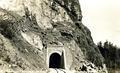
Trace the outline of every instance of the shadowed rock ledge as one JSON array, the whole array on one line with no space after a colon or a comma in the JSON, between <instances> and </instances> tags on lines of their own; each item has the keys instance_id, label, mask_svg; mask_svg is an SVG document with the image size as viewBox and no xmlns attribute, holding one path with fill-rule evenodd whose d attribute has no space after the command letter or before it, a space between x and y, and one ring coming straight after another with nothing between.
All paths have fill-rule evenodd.
<instances>
[{"instance_id":1,"label":"shadowed rock ledge","mask_svg":"<svg viewBox=\"0 0 120 73\"><path fill-rule=\"evenodd\" d=\"M64 68L69 70L84 71L89 71L83 68L83 66L84 66L88 68L88 64L89 65L95 64L95 70L100 71L104 71L104 66L103 68L104 60L95 44L94 43L91 36L91 33L87 27L82 24L82 16L80 6L78 0L34 0L36 1L28 0L13 0L8 3L9 6L11 3L11 6L6 8L0 8L0 69L2 70L6 70L6 69L14 71L25 70L36 71L41 70L45 70L50 69L48 65L47 60L49 60L49 53L53 51L60 52L62 51L65 64ZM54 49L55 50L51 50L50 48Z\"/></svg>"}]
</instances>

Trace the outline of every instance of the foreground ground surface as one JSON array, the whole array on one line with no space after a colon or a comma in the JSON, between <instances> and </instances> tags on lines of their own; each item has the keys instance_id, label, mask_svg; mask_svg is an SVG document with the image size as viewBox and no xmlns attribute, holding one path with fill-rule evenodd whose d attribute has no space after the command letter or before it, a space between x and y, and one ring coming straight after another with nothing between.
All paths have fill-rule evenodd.
<instances>
[{"instance_id":1,"label":"foreground ground surface","mask_svg":"<svg viewBox=\"0 0 120 73\"><path fill-rule=\"evenodd\" d=\"M98 73L96 72L90 72L80 71L78 72L74 70L68 70L60 69L56 69L50 68L49 70L43 71L0 71L0 73Z\"/></svg>"}]
</instances>

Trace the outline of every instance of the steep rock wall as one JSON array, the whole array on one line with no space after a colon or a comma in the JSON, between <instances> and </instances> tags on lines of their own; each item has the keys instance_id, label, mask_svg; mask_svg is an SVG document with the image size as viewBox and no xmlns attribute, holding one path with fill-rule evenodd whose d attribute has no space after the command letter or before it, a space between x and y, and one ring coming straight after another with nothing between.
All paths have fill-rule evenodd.
<instances>
[{"instance_id":1,"label":"steep rock wall","mask_svg":"<svg viewBox=\"0 0 120 73\"><path fill-rule=\"evenodd\" d=\"M18 68L23 70L34 70L47 69L46 62L46 52L50 45L51 46L61 46L65 47L69 54L68 55L68 59L70 59L71 60L67 62L71 64L68 67L68 69L78 69L80 68L83 61L89 61L93 63L97 66L102 66L103 62L103 58L100 53L98 49L94 43L91 36L91 33L87 27L82 24L82 16L80 7L79 2L78 0L28 0L5 0L8 2L2 5L1 4L0 15L0 23L1 43L3 43L1 46L2 53L1 53L3 56L0 57L4 61L11 65L11 67L13 70L18 70ZM7 46L4 44L9 43L12 45ZM16 54L10 53L11 51L12 53L11 49L16 51L12 51ZM14 65L19 67L14 69L12 66L14 67ZM10 42L4 42L3 38L8 41ZM6 49L3 52L2 48ZM5 52L7 53L5 56L4 53ZM21 60L19 62L18 58L19 59ZM69 55L73 55L69 57ZM14 48L9 48L12 47Z\"/></svg>"}]
</instances>

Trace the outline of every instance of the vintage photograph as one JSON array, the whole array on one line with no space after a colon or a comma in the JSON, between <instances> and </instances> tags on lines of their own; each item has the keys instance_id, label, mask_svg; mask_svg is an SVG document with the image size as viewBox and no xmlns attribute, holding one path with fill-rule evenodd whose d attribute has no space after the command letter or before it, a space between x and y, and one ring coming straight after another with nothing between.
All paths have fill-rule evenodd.
<instances>
[{"instance_id":1,"label":"vintage photograph","mask_svg":"<svg viewBox=\"0 0 120 73\"><path fill-rule=\"evenodd\" d=\"M120 0L0 0L0 73L120 73L120 17Z\"/></svg>"}]
</instances>

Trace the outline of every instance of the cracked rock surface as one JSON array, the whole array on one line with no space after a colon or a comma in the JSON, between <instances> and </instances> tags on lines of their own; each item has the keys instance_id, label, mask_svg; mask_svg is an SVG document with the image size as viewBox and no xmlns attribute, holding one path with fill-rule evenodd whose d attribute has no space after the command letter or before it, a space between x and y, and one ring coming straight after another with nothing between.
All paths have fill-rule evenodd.
<instances>
[{"instance_id":1,"label":"cracked rock surface","mask_svg":"<svg viewBox=\"0 0 120 73\"><path fill-rule=\"evenodd\" d=\"M90 30L85 26L82 23L82 15L80 7L79 2L78 0L4 0L7 2L0 5L0 56L0 70L8 70L12 71L25 70L30 70L35 71L42 70L47 70L46 63L46 54L45 54L48 47L48 46L52 45L59 46L57 45L63 46L68 48L69 52L72 56L72 63L69 67L70 70L82 71L81 69L82 63L83 61L92 63L97 67L95 68L101 67L100 71L101 70L103 70L103 62L104 60L98 49L94 43L92 39Z\"/></svg>"}]
</instances>

